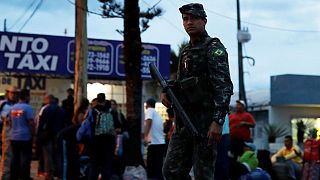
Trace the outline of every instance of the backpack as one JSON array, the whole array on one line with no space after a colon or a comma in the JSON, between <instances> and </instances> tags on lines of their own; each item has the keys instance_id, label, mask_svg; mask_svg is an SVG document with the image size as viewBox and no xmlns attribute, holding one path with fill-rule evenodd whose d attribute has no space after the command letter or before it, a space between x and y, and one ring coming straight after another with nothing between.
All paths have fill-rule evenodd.
<instances>
[{"instance_id":1,"label":"backpack","mask_svg":"<svg viewBox=\"0 0 320 180\"><path fill-rule=\"evenodd\" d=\"M89 141L93 136L106 135L104 134L115 135L115 130L114 125L113 118L110 112L100 111L96 109L92 108L89 108L88 113L80 128L78 130L76 135L77 141L82 142L84 143Z\"/></svg>"},{"instance_id":2,"label":"backpack","mask_svg":"<svg viewBox=\"0 0 320 180\"><path fill-rule=\"evenodd\" d=\"M82 142L84 143L89 141L92 137L94 125L94 121L92 113L93 109L91 108L89 108L88 111L88 113L85 119L78 130L77 129L76 137L77 141Z\"/></svg>"},{"instance_id":3,"label":"backpack","mask_svg":"<svg viewBox=\"0 0 320 180\"><path fill-rule=\"evenodd\" d=\"M94 135L96 136L108 134L111 135L115 135L115 129L114 125L113 118L110 112L103 111L99 111L96 109L94 109L96 113L95 124Z\"/></svg>"}]
</instances>

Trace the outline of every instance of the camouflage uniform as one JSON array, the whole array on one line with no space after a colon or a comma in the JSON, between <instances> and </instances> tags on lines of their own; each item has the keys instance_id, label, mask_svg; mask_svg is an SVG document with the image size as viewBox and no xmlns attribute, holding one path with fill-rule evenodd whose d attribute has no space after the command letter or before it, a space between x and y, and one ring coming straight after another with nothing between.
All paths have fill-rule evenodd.
<instances>
[{"instance_id":1,"label":"camouflage uniform","mask_svg":"<svg viewBox=\"0 0 320 180\"><path fill-rule=\"evenodd\" d=\"M186 112L198 130L205 137L199 138L191 137L182 123L179 116L176 116L175 129L170 141L167 154L163 168L163 173L166 180L190 179L189 174L191 168L193 165L195 178L201 180L210 180L214 179L214 167L217 151L217 144L208 145L207 133L212 122L215 121L222 126L228 109L233 88L229 73L228 56L225 48L218 38L210 38L205 30L194 45L190 43L183 49L180 55L177 76L177 80L180 84L179 88L180 92L175 93L181 101ZM201 4L188 4L179 9L181 13L187 13L205 18L206 16ZM185 89L181 89L183 81L191 78L196 83L188 83Z\"/></svg>"}]
</instances>

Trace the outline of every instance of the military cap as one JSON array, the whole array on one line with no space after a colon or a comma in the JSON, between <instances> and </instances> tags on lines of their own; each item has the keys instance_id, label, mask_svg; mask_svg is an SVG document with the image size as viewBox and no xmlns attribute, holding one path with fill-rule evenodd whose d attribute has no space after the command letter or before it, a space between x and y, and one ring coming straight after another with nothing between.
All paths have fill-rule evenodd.
<instances>
[{"instance_id":1,"label":"military cap","mask_svg":"<svg viewBox=\"0 0 320 180\"><path fill-rule=\"evenodd\" d=\"M181 13L182 14L191 14L195 16L203 17L203 18L207 17L207 16L205 12L202 4L198 3L192 3L184 5L183 6L179 8L179 10Z\"/></svg>"}]
</instances>

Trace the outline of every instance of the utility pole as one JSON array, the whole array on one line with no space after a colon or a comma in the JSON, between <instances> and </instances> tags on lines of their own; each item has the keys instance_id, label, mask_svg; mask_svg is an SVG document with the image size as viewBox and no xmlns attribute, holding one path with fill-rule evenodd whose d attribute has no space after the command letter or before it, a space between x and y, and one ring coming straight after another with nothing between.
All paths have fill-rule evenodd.
<instances>
[{"instance_id":1,"label":"utility pole","mask_svg":"<svg viewBox=\"0 0 320 180\"><path fill-rule=\"evenodd\" d=\"M8 31L7 30L6 23L7 25L6 21L8 20L4 19L4 32Z\"/></svg>"},{"instance_id":2,"label":"utility pole","mask_svg":"<svg viewBox=\"0 0 320 180\"><path fill-rule=\"evenodd\" d=\"M239 100L244 100L247 105L247 102L245 88L244 84L243 61L242 46L242 42L239 41L239 37L238 40L238 62L239 80ZM241 30L241 26L240 11L240 5L239 0L237 0L237 26L238 34Z\"/></svg>"},{"instance_id":3,"label":"utility pole","mask_svg":"<svg viewBox=\"0 0 320 180\"><path fill-rule=\"evenodd\" d=\"M82 98L87 96L87 57L88 46L87 39L87 0L76 0L76 5L75 3L76 11L76 19L75 32L76 36L75 39L75 60L74 93L74 102L75 110L80 106L81 100Z\"/></svg>"}]
</instances>

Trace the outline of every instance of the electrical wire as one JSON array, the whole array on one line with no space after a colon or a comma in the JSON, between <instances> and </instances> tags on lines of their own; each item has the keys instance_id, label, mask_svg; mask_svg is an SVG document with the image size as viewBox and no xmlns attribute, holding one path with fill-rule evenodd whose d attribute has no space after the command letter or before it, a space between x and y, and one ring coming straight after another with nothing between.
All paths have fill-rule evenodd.
<instances>
[{"instance_id":1,"label":"electrical wire","mask_svg":"<svg viewBox=\"0 0 320 180\"><path fill-rule=\"evenodd\" d=\"M174 1L170 0L168 1L175 7L179 6L177 4L176 5Z\"/></svg>"},{"instance_id":2,"label":"electrical wire","mask_svg":"<svg viewBox=\"0 0 320 180\"><path fill-rule=\"evenodd\" d=\"M160 0L156 3L150 8L148 9L150 10L154 9L162 0Z\"/></svg>"},{"instance_id":3,"label":"electrical wire","mask_svg":"<svg viewBox=\"0 0 320 180\"><path fill-rule=\"evenodd\" d=\"M158 18L162 19L166 20L164 21L166 22L179 32L182 34L184 34L186 33L179 28L173 23L166 18L161 16Z\"/></svg>"},{"instance_id":4,"label":"electrical wire","mask_svg":"<svg viewBox=\"0 0 320 180\"><path fill-rule=\"evenodd\" d=\"M261 28L266 29L280 31L288 32L303 33L320 33L320 30L302 30L288 29L279 27L275 27L263 25L255 23L254 23L247 21L240 21L243 23L247 24ZM230 17L216 12L212 10L206 8L206 11L212 14L225 18L230 20L237 21L237 19L235 18ZM186 0L181 0L188 3L190 3L190 2Z\"/></svg>"},{"instance_id":5,"label":"electrical wire","mask_svg":"<svg viewBox=\"0 0 320 180\"><path fill-rule=\"evenodd\" d=\"M28 7L18 18L8 29L9 30L13 28L26 14L31 8L32 6L33 8L34 3L35 5L36 0L33 0L32 2Z\"/></svg>"},{"instance_id":6,"label":"electrical wire","mask_svg":"<svg viewBox=\"0 0 320 180\"><path fill-rule=\"evenodd\" d=\"M163 16L159 16L160 19L162 19L171 26L175 29L182 34L186 34L184 32L173 23ZM159 4L162 0L159 0L152 8L148 8L151 9L155 7L155 5ZM150 6L150 4L149 4L144 0L141 1L146 4L148 6Z\"/></svg>"},{"instance_id":7,"label":"electrical wire","mask_svg":"<svg viewBox=\"0 0 320 180\"><path fill-rule=\"evenodd\" d=\"M38 10L42 4L43 2L43 0L40 0L36 7L32 13L21 27L18 32L22 32L21 31L31 19L33 16Z\"/></svg>"},{"instance_id":8,"label":"electrical wire","mask_svg":"<svg viewBox=\"0 0 320 180\"><path fill-rule=\"evenodd\" d=\"M67 0L69 3L75 6L77 6L77 8L79 8L91 14L97 15L103 17L105 16L103 14L92 11L91 11L87 8L88 9L80 7L75 4L77 3L70 1L72 0Z\"/></svg>"}]
</instances>

